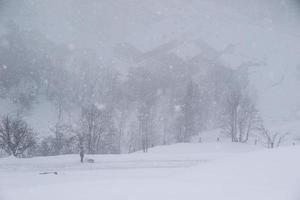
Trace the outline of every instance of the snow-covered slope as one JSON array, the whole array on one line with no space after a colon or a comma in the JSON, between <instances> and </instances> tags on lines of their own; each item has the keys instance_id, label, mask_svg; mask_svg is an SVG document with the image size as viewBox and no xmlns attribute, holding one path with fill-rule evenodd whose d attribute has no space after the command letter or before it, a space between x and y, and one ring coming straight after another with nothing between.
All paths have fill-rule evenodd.
<instances>
[{"instance_id":1,"label":"snow-covered slope","mask_svg":"<svg viewBox=\"0 0 300 200\"><path fill-rule=\"evenodd\" d=\"M137 152L132 154L110 155L88 155L85 157L94 159L96 162L92 165L88 165L87 169L85 165L78 164L78 155L51 156L49 157L37 157L25 159L17 159L13 157L9 157L1 159L0 166L0 171L36 171L51 171L55 170L62 171L71 170L104 169L140 168L163 167L181 167L194 165L200 162L209 161L214 159L244 152L248 152L262 149L262 147L242 144L222 143L192 144L183 143L181 144L176 144L168 146L160 146L149 149L149 153Z\"/></svg>"},{"instance_id":2,"label":"snow-covered slope","mask_svg":"<svg viewBox=\"0 0 300 200\"><path fill-rule=\"evenodd\" d=\"M0 160L0 200L17 200L21 199L28 200L42 199L49 200L71 199L75 200L92 199L126 199L165 200L200 199L217 200L221 199L236 200L244 199L249 200L257 199L266 200L296 200L300 198L300 175L299 171L300 163L297 158L300 153L300 148L296 146L287 148L281 148L274 150L263 150L249 145L221 144L182 144L153 148L148 154L136 153L128 155L87 156L95 159L96 164L80 163L77 155L26 159L5 158ZM45 170L55 170L59 175L39 175ZM192 162L197 158L199 162Z\"/></svg>"}]
</instances>

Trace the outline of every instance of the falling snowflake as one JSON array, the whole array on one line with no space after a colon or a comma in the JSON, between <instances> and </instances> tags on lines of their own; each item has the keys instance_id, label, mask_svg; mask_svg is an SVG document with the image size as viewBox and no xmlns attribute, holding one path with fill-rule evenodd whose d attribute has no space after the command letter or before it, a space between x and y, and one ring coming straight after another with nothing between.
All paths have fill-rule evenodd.
<instances>
[{"instance_id":1,"label":"falling snowflake","mask_svg":"<svg viewBox=\"0 0 300 200\"><path fill-rule=\"evenodd\" d=\"M178 112L182 111L181 110L181 106L180 105L176 105L175 107L175 111Z\"/></svg>"},{"instance_id":2,"label":"falling snowflake","mask_svg":"<svg viewBox=\"0 0 300 200\"><path fill-rule=\"evenodd\" d=\"M106 108L105 104L97 103L95 105L98 110L104 110Z\"/></svg>"},{"instance_id":3,"label":"falling snowflake","mask_svg":"<svg viewBox=\"0 0 300 200\"><path fill-rule=\"evenodd\" d=\"M68 49L71 51L73 51L75 49L75 45L73 43L69 43L68 45Z\"/></svg>"},{"instance_id":4,"label":"falling snowflake","mask_svg":"<svg viewBox=\"0 0 300 200\"><path fill-rule=\"evenodd\" d=\"M162 15L163 13L163 12L159 10L160 11L156 11L156 15Z\"/></svg>"}]
</instances>

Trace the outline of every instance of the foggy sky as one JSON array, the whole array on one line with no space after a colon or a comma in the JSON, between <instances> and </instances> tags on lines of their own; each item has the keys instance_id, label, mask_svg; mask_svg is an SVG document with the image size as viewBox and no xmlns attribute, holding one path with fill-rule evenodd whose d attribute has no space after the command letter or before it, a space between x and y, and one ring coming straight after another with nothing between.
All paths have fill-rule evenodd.
<instances>
[{"instance_id":1,"label":"foggy sky","mask_svg":"<svg viewBox=\"0 0 300 200\"><path fill-rule=\"evenodd\" d=\"M261 64L251 69L251 80L258 92L260 110L265 119L282 119L294 117L295 112L300 109L300 85L296 75L296 69L300 62L299 54L300 50L300 12L297 0L255 0L251 1L241 0L186 0L116 0L112 1L98 0L30 0L26 1L0 0L1 24L7 20L13 20L25 29L37 29L54 42L68 46L94 49L105 63L112 62L114 58L114 49L117 44L126 42L133 45L141 51L148 51L162 44L175 39L185 44L177 47L173 51L186 58L202 50L192 42L200 38L219 52L231 43L233 51L225 55L222 59L228 67L235 67L245 62L256 62ZM6 31L1 27L0 34Z\"/></svg>"}]
</instances>

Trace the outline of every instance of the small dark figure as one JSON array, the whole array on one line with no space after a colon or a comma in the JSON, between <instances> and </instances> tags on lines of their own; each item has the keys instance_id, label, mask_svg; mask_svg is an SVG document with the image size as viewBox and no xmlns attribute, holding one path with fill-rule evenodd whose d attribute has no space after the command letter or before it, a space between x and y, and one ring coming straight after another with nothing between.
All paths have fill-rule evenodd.
<instances>
[{"instance_id":1,"label":"small dark figure","mask_svg":"<svg viewBox=\"0 0 300 200\"><path fill-rule=\"evenodd\" d=\"M84 150L82 146L80 149L80 155L81 163L83 163L84 155Z\"/></svg>"}]
</instances>

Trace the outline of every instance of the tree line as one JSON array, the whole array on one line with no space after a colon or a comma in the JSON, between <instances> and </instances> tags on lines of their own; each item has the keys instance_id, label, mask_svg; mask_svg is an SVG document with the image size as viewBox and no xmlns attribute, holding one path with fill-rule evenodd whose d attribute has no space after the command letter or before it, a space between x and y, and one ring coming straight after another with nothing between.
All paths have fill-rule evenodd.
<instances>
[{"instance_id":1,"label":"tree line","mask_svg":"<svg viewBox=\"0 0 300 200\"><path fill-rule=\"evenodd\" d=\"M114 54L109 61L105 61L93 50L74 47L69 45L55 44L39 32L21 30L11 22L7 26L7 33L0 37L0 97L4 99L9 99L19 107L18 112L3 116L0 125L0 146L6 153L18 156L27 156L38 155L43 156L76 153L80 147L84 147L85 151L90 154L107 153L127 153L141 150L147 152L150 147L181 142L189 142L195 137L200 137L204 131L219 128L234 142L247 142L257 132L263 129L263 124L256 107L255 91L249 82L249 69L257 63L246 62L234 69L223 64L220 57L228 51L229 46L220 52L206 45L199 47L205 52L185 60L172 51L181 45L177 40L169 42L147 52L140 51L132 45L124 43L116 45ZM37 102L42 96L55 106L57 117L55 125L49 128L52 135L43 138L43 133L35 133L22 118ZM204 53L210 51L209 56Z\"/></svg>"}]
</instances>

